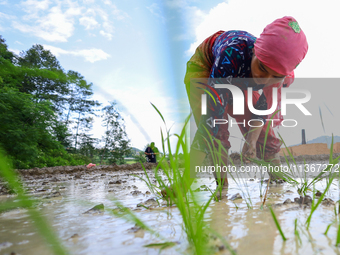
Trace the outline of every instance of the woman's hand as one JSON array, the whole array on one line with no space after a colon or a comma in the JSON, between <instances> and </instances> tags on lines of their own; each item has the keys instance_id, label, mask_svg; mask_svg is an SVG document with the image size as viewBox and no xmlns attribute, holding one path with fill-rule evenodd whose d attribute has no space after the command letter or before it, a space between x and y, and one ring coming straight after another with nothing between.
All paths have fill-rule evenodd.
<instances>
[{"instance_id":1,"label":"woman's hand","mask_svg":"<svg viewBox=\"0 0 340 255\"><path fill-rule=\"evenodd\" d=\"M175 193L174 193L172 188L170 185L167 190L166 188L165 188L161 190L161 195L165 198L171 197L172 196L168 193L171 192L174 196L175 197L176 197Z\"/></svg>"},{"instance_id":2,"label":"woman's hand","mask_svg":"<svg viewBox=\"0 0 340 255\"><path fill-rule=\"evenodd\" d=\"M256 144L262 129L262 124L264 124L260 121L253 121L253 127L250 128L247 135L245 144L244 145L242 150L242 154L245 159L246 164L247 163L251 162L246 158L256 158Z\"/></svg>"},{"instance_id":3,"label":"woman's hand","mask_svg":"<svg viewBox=\"0 0 340 255\"><path fill-rule=\"evenodd\" d=\"M242 151L242 155L246 163L247 163L251 162L247 159L252 158L256 158L256 142L258 141L252 141L254 140L247 141L247 139L243 147Z\"/></svg>"},{"instance_id":4,"label":"woman's hand","mask_svg":"<svg viewBox=\"0 0 340 255\"><path fill-rule=\"evenodd\" d=\"M187 193L188 189L187 190L186 185L179 184L178 188L180 189L176 191L176 188L172 186L168 186L167 188L163 188L161 191L161 196L162 194L163 198L171 198L171 196L172 194L175 199L179 193L180 194L183 196ZM177 191L179 192L177 195Z\"/></svg>"}]
</instances>

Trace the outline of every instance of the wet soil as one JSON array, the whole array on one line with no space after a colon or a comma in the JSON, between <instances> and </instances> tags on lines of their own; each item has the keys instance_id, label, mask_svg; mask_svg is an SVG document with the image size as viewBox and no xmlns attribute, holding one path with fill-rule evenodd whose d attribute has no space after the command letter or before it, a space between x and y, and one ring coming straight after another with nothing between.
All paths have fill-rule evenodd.
<instances>
[{"instance_id":1,"label":"wet soil","mask_svg":"<svg viewBox=\"0 0 340 255\"><path fill-rule=\"evenodd\" d=\"M16 170L19 174L25 177L29 176L42 175L47 176L53 174L72 174L77 175L84 173L93 173L102 172L100 173L111 172L131 170L143 170L142 164L138 163L133 164L128 164L118 165L114 164L110 165L98 165L87 169L86 165L74 166L66 166L46 167L42 168L24 169L20 169ZM144 163L143 166L147 169L152 169L156 165L153 163Z\"/></svg>"},{"instance_id":2,"label":"wet soil","mask_svg":"<svg viewBox=\"0 0 340 255\"><path fill-rule=\"evenodd\" d=\"M76 179L81 179L83 175L91 174L95 175L100 174L103 176L107 173L131 171L143 171L143 167L139 162L134 164L128 164L118 165L114 164L110 165L100 165L92 167L89 170L86 165L72 166L65 166L47 167L41 168L23 169L19 169L15 170L19 175L23 181L40 179L44 179L42 185L52 182L66 181ZM2 182L0 177L0 195L6 195L15 193L15 191L9 189L6 182ZM155 163L144 163L143 165L146 170L149 170L155 167ZM118 179L116 182L120 182Z\"/></svg>"},{"instance_id":3,"label":"wet soil","mask_svg":"<svg viewBox=\"0 0 340 255\"><path fill-rule=\"evenodd\" d=\"M188 254L188 246L183 229L182 219L176 206L168 207L165 201L151 193L146 185L139 177L146 178L140 165L124 165L122 166L98 166L88 169L84 166L21 170L17 170L20 174L26 191L35 201L34 205L47 219L71 254L114 254L144 254L159 254L159 249L143 247L149 243L161 242L158 238L132 223L115 216L112 212L120 212L114 202L116 198L149 226L170 241L177 243L174 247L163 250L160 254ZM334 214L334 206L338 206L339 194L337 179L320 206L313 214L310 230L306 231L304 225L310 212L311 200L314 196L310 190L305 198L297 194L298 187L285 183L269 183L267 198L264 208L261 207L268 182L262 182L257 178L229 180L229 189L223 193L222 200L212 202L206 212L206 221L211 228L222 236L238 254L340 254L335 244L337 232L336 218ZM27 210L20 208L0 213L0 254L53 254L37 231L28 215ZM193 185L197 198L203 203L209 200L211 195L209 189L215 191L216 185L212 176L208 178L197 179ZM217 254L231 254L218 237L210 236L209 243ZM6 189L6 182L0 182L1 191L0 202L15 201L16 196ZM283 242L267 206L272 206L284 233L288 240ZM152 170L154 164L145 164L152 183L157 184ZM298 219L298 229L301 239L301 243L297 240L294 230L294 220ZM319 182L314 189L324 192L325 182ZM329 224L332 224L327 235L323 235Z\"/></svg>"}]
</instances>

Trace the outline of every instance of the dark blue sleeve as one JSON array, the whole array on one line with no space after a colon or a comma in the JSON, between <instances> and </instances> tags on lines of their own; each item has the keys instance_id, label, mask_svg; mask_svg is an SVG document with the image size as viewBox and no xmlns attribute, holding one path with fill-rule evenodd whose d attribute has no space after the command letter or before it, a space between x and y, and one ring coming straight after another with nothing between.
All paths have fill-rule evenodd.
<instances>
[{"instance_id":1,"label":"dark blue sleeve","mask_svg":"<svg viewBox=\"0 0 340 255\"><path fill-rule=\"evenodd\" d=\"M226 44L222 44L216 51L215 60L211 72L210 77L216 79L220 78L235 77L239 77L243 75L245 66L244 60L244 56L243 52L240 48L239 44L230 45Z\"/></svg>"},{"instance_id":2,"label":"dark blue sleeve","mask_svg":"<svg viewBox=\"0 0 340 255\"><path fill-rule=\"evenodd\" d=\"M214 87L214 84L225 84L227 83L232 84L232 78L238 75L238 71L242 72L244 68L242 61L244 60L242 56L242 51L239 44L228 45L227 42L220 47L216 49L216 58L212 68L210 78L209 80L207 89L213 98L208 94L206 94L207 98L207 114L201 116L197 132L195 136L193 145L195 149L208 153L207 141L210 141L211 137L218 138L217 135L219 128L224 128L219 125L214 125L214 119L223 119L227 104L232 105L232 95L228 89L219 89ZM238 69L239 66L242 69Z\"/></svg>"},{"instance_id":3,"label":"dark blue sleeve","mask_svg":"<svg viewBox=\"0 0 340 255\"><path fill-rule=\"evenodd\" d=\"M262 93L254 107L255 109L260 110L267 110L268 108L267 100L264 93ZM252 117L252 119L262 120L265 125L266 122L267 117L268 119L268 115L259 115L253 114Z\"/></svg>"},{"instance_id":4,"label":"dark blue sleeve","mask_svg":"<svg viewBox=\"0 0 340 255\"><path fill-rule=\"evenodd\" d=\"M215 59L210 74L210 78L208 85L212 87L207 89L213 97L213 98L207 93L207 114L201 116L199 126L194 139L193 146L195 149L208 152L207 143L211 138L218 138L218 134L219 128L226 128L219 125L213 125L215 119L223 119L223 118L227 105L232 105L232 95L228 89L216 89L213 84L233 84L232 81L233 77L242 78L249 77L250 71L251 56L250 52L252 49L255 39L254 37L246 36L244 31L240 33L236 33L222 34L215 43L212 50ZM241 83L236 85L242 90L246 90L247 86Z\"/></svg>"}]
</instances>

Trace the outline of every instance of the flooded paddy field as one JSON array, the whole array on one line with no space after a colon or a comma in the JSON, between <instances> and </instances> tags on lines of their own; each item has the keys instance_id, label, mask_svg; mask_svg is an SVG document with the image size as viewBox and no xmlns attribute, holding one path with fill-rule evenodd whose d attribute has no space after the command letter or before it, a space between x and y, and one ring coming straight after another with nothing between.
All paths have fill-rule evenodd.
<instances>
[{"instance_id":1,"label":"flooded paddy field","mask_svg":"<svg viewBox=\"0 0 340 255\"><path fill-rule=\"evenodd\" d=\"M145 182L135 176L146 178L143 170L122 169L113 171L98 168L88 170L84 167L75 171L52 171L48 173L38 170L24 174L23 181L27 193L34 198L34 205L47 219L70 254L160 254L190 254L190 249L183 226L183 219L176 205L168 206L165 200L156 200L156 196L150 192ZM326 187L326 180L318 182L306 192L308 196L301 200L297 192L298 186L285 183L275 183L269 184L265 206L261 208L263 196L267 188L267 183L261 182L259 178L229 179L228 193L219 201L212 200L205 214L205 221L210 228L223 237L237 254L340 254L339 248L335 245L339 226L339 181L335 179L329 190L314 213L308 231L305 223L311 211L314 189L314 205L317 200L316 190L323 192ZM13 209L0 213L0 254L53 254L51 250L33 224L28 214L28 209ZM129 209L149 227L170 242L175 242L174 246L162 250L156 247L143 247L147 244L165 242L155 235L124 219L117 217L112 211L117 210L116 199ZM213 176L199 179L192 185L198 200L203 203L209 200L216 186ZM230 254L224 243L212 233L206 238L213 254ZM16 201L16 194L6 194L5 183L1 182L0 202ZM271 204L283 232L287 240L283 241L269 209ZM148 171L151 182L156 183L152 169Z\"/></svg>"}]
</instances>

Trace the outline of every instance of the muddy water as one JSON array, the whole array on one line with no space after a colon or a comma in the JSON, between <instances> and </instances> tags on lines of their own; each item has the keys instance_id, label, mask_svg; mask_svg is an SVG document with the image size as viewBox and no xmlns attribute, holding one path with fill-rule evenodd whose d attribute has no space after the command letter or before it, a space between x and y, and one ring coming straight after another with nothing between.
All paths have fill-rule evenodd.
<instances>
[{"instance_id":1,"label":"muddy water","mask_svg":"<svg viewBox=\"0 0 340 255\"><path fill-rule=\"evenodd\" d=\"M49 221L68 250L73 254L158 254L160 250L143 246L160 240L132 224L114 216L108 211L92 211L85 213L95 205L104 204L105 208L116 208L113 199L117 198L127 207L131 208L146 224L169 240L178 243L175 247L163 250L161 254L173 254L186 253L188 245L182 226L181 215L176 207L157 206L150 210L136 205L154 197L149 191L144 182L131 175L132 171L121 171L113 173L86 173L79 175L64 175L60 174L51 178L26 180L25 185L29 193L37 199L37 207ZM283 242L267 207L261 210L261 200L260 193L265 194L266 184L261 185L258 179L239 179L235 181L230 180L229 195L219 202L212 202L206 213L206 220L210 227L222 235L239 254L340 254L339 250L335 246L337 231L336 225L330 227L327 237L323 234L330 223L335 220L334 211L334 205L321 205L314 214L309 231L303 226L311 210L306 205L302 206L297 203L281 204L289 198L293 201L297 196L297 188L288 184L270 184L266 205L272 205L284 233L288 240ZM49 248L32 224L25 209L16 209L0 214L0 254L10 254L14 252L18 254L52 254ZM201 185L205 185L212 189L216 189L212 178L197 179L194 189L201 187L201 191L196 193L204 203L210 198L210 193ZM217 254L230 254L224 248L221 241L212 239L211 244L215 249ZM339 201L339 190L336 182L326 197L335 201ZM301 244L294 234L294 219L298 219ZM0 196L0 202L15 200L15 195ZM321 182L316 185L316 190L324 190L325 182ZM237 192L241 195L243 199L229 200ZM144 176L140 171L133 174Z\"/></svg>"}]
</instances>

